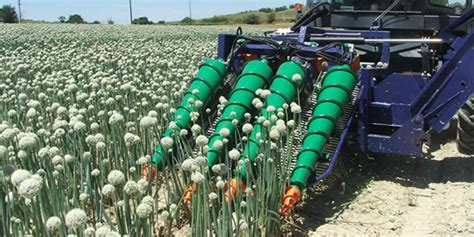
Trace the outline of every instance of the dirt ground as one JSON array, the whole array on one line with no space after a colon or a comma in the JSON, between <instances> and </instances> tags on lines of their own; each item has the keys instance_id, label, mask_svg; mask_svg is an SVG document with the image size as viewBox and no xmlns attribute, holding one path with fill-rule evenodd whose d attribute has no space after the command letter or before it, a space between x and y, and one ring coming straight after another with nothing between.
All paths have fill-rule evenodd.
<instances>
[{"instance_id":1,"label":"dirt ground","mask_svg":"<svg viewBox=\"0 0 474 237\"><path fill-rule=\"evenodd\" d=\"M373 157L367 160L355 156L352 162L345 162L343 175L325 188L318 188L310 191L305 204L297 209L294 224L293 236L474 236L474 155L459 154L456 143L451 139L455 138L455 131L451 130L435 136L432 145L433 155L432 159L420 159L396 157Z\"/></svg>"}]
</instances>

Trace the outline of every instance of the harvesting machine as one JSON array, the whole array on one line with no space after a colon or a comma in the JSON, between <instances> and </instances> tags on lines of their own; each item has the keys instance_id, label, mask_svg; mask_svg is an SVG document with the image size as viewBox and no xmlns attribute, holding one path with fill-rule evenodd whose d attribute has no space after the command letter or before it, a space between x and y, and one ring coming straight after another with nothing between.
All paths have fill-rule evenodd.
<instances>
[{"instance_id":1,"label":"harvesting machine","mask_svg":"<svg viewBox=\"0 0 474 237\"><path fill-rule=\"evenodd\" d=\"M386 0L382 1L358 0L334 0L330 1L309 2L309 8L291 29L267 32L262 36L244 36L240 28L236 34L222 34L218 36L217 59L206 60L201 66L176 112L175 121L178 129L189 129L194 111L209 108L207 128L209 138L207 155L209 167L222 162L226 155L221 146L224 140L242 151L240 159L248 159L251 165L244 166L229 184L227 195L230 199L240 189L244 188L250 176L259 175L252 165L260 152L260 145L272 137L263 131L276 125L276 115L278 111L290 115L282 118L286 120L298 115L301 122L300 131L293 136L297 145L288 148L295 157L286 194L282 198L281 213L284 217L289 214L305 188L311 183L325 179L333 170L342 150L349 148L364 154L380 154L417 157L423 157L429 150L431 134L443 131L459 111L458 137L459 147L466 152L474 152L474 33L473 29L474 11L471 0ZM162 170L170 161L173 148L158 145L152 157L152 166L146 167L142 175L147 178ZM247 115L252 114L253 130L248 133L247 142L239 144L232 139ZM268 90L260 112L251 104L263 88ZM223 95L227 99L218 113L216 108L218 98ZM174 131L170 128L162 135L173 139ZM191 185L184 198L188 202L194 189ZM197 107L195 101L202 101Z\"/></svg>"}]
</instances>

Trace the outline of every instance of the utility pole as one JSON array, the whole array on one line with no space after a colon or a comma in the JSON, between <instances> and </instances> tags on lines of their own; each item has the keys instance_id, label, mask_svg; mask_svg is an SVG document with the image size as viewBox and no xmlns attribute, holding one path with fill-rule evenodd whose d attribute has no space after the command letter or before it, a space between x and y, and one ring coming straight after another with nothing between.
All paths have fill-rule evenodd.
<instances>
[{"instance_id":1,"label":"utility pole","mask_svg":"<svg viewBox=\"0 0 474 237\"><path fill-rule=\"evenodd\" d=\"M131 25L133 21L132 8L132 4L131 0L129 0L129 5L130 19L130 23Z\"/></svg>"},{"instance_id":2,"label":"utility pole","mask_svg":"<svg viewBox=\"0 0 474 237\"><path fill-rule=\"evenodd\" d=\"M191 0L187 1L189 2L189 18L192 19L192 15L191 4Z\"/></svg>"},{"instance_id":3,"label":"utility pole","mask_svg":"<svg viewBox=\"0 0 474 237\"><path fill-rule=\"evenodd\" d=\"M21 4L20 0L18 0L18 12L19 20L18 18L19 22L20 24L21 22L22 17L21 12Z\"/></svg>"}]
</instances>

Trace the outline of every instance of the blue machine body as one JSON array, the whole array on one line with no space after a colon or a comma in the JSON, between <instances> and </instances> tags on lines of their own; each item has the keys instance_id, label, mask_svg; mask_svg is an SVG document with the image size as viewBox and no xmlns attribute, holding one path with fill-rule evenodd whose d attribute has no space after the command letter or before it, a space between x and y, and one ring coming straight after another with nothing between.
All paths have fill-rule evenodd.
<instances>
[{"instance_id":1,"label":"blue machine body","mask_svg":"<svg viewBox=\"0 0 474 237\"><path fill-rule=\"evenodd\" d=\"M439 34L440 44L449 48L440 60L442 64L434 73L418 72L396 72L397 66L406 62L396 61L390 56L398 49L390 44L391 36L389 31L380 31L376 29L366 30L328 30L315 27L301 26L297 32L284 35L273 35L267 37L276 42L296 43L301 48L309 51L323 48L326 53L332 55L344 55L340 47L324 48L327 44L311 45L310 42L318 42L317 38L344 39L349 38L359 40L381 40L376 45L378 57L377 61L364 62L364 55L361 56L361 67L358 72L360 79L359 90L352 115L348 121L336 150L332 156L328 170L315 178L320 181L330 174L342 150L347 142L362 153L369 153L423 157L422 146L430 143L430 133L435 132L441 132L474 92L474 30L461 35L452 33L455 28L466 23L474 17L474 9L471 9L458 19L453 22ZM279 54L278 50L270 45L256 42L250 42L238 53L247 54L265 55L271 57ZM218 38L218 58L227 58L233 51L232 47L239 35L221 34ZM244 62L236 58L229 62L231 72L238 73ZM317 78L316 68L310 69L311 78ZM355 59L348 56L346 60L350 62Z\"/></svg>"}]
</instances>

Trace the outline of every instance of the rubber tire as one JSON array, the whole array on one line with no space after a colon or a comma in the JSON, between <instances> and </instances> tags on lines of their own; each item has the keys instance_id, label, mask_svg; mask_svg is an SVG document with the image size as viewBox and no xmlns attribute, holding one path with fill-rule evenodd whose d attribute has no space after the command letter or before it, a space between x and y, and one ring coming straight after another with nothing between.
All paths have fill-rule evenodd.
<instances>
[{"instance_id":1,"label":"rubber tire","mask_svg":"<svg viewBox=\"0 0 474 237\"><path fill-rule=\"evenodd\" d=\"M457 140L458 142L458 150L463 153L470 154L474 154L474 96L472 96L469 101L465 104L459 112L458 115Z\"/></svg>"}]
</instances>

